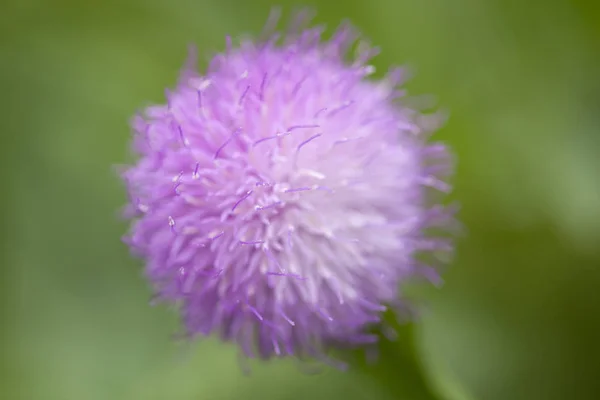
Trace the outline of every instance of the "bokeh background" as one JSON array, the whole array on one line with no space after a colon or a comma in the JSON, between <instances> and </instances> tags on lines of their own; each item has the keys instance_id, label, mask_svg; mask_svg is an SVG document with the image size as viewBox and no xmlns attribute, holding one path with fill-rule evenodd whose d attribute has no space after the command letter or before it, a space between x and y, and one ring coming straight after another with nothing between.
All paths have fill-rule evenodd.
<instances>
[{"instance_id":1,"label":"bokeh background","mask_svg":"<svg viewBox=\"0 0 600 400\"><path fill-rule=\"evenodd\" d=\"M311 375L295 362L250 363L251 375L245 376L233 348L210 339L189 345L172 339L179 325L172 309L148 306L150 295L139 261L132 259L120 239L128 227L117 216L126 196L112 166L130 160L128 119L137 109L152 102L163 102L163 89L174 84L190 43L198 45L204 66L209 55L224 48L224 35L258 34L273 4L267 0L194 0L3 0L0 6L0 216L0 312L0 399L31 400L372 399L486 399L493 400L600 399L600 3L592 0L328 0L304 2L318 11L316 19L332 28L348 17L383 51L374 63L382 72L391 64L409 64L417 74L408 87L413 94L435 94L440 105L450 111L450 120L437 136L452 145L459 159L454 198L462 204L461 218L466 228L442 288L410 287L411 294L424 308L417 323L403 327L398 342L383 342L380 361L372 367L359 359L347 374L327 369ZM288 17L296 2L280 1Z\"/></svg>"}]
</instances>

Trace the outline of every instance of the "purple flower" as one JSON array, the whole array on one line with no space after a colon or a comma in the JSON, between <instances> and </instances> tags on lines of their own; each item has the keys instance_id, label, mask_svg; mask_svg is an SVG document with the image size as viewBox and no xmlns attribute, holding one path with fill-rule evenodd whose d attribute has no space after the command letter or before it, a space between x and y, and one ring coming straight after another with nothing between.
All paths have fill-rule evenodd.
<instances>
[{"instance_id":1,"label":"purple flower","mask_svg":"<svg viewBox=\"0 0 600 400\"><path fill-rule=\"evenodd\" d=\"M146 263L146 273L161 300L179 305L188 336L218 334L223 340L236 342L247 356L321 356L332 344L363 345L378 340L365 329L379 321L386 307L401 308L399 284L417 275L436 280L435 270L419 263L452 248L444 236L430 237L427 230L452 222L452 214L440 205L431 205L431 188L445 192L450 187L441 179L450 172L450 158L443 144L426 144L428 125L425 116L401 104L403 71L395 68L382 80L367 79L375 70L368 62L377 51L361 42L351 62L347 54L360 35L349 25L341 26L329 41L321 42L322 26L304 30L305 14L300 14L282 45L271 31L267 41L244 41L234 49L228 37L226 53L215 55L205 76L197 73L193 62L188 63L175 90L166 92L166 105L149 107L133 120L135 151L140 158L124 172L131 199L127 212L134 221L127 243Z\"/></svg>"}]
</instances>

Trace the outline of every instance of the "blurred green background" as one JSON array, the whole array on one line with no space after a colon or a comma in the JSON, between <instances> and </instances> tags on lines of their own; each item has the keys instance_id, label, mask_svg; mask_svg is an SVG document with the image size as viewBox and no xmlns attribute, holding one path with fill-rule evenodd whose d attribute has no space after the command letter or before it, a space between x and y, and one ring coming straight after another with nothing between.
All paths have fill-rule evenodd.
<instances>
[{"instance_id":1,"label":"blurred green background","mask_svg":"<svg viewBox=\"0 0 600 400\"><path fill-rule=\"evenodd\" d=\"M380 362L373 367L358 361L348 374L329 370L309 376L293 362L251 363L252 375L244 377L233 347L210 340L186 345L171 339L178 326L175 313L166 307L148 307L150 291L141 274L141 262L132 259L120 239L128 226L117 217L126 196L112 166L129 160L129 117L149 102L163 102L163 89L174 84L190 43L196 43L205 65L209 55L224 48L224 35L258 34L273 4L269 1L135 0L4 0L0 6L1 247L0 399L80 400L321 399L600 399L600 37L600 2L581 0L382 0L306 1L318 11L316 20L334 28L344 17L352 20L383 52L374 62L381 72L391 64L409 64L417 73L408 86L413 94L434 94L452 117L437 137L452 145L459 159L454 198L462 204L461 218L467 228L441 289L413 287L413 297L426 308L417 323L403 329L400 341L384 343ZM293 2L280 1L288 17Z\"/></svg>"}]
</instances>

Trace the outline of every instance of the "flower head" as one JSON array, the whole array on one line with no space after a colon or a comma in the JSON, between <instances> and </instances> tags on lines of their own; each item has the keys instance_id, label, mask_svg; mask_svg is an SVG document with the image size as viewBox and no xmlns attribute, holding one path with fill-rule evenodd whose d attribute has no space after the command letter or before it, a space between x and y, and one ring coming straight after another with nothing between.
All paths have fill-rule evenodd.
<instances>
[{"instance_id":1,"label":"flower head","mask_svg":"<svg viewBox=\"0 0 600 400\"><path fill-rule=\"evenodd\" d=\"M130 192L129 216L135 220L127 242L146 263L146 273L160 299L179 305L186 330L191 336L217 334L238 344L247 356L318 355L334 342L359 346L377 340L364 329L379 321L386 306L398 306L399 284L414 275L433 272L416 261L423 254L452 249L444 239L426 236L427 228L446 224L452 217L440 206L430 206L430 187L444 191L450 188L440 177L449 172L449 157L443 144L427 144L423 115L401 105L403 72L395 68L382 81L368 79L375 69L368 63L376 50L360 43L355 57L348 62L348 52L359 36L351 26L343 25L326 43L321 41L322 27L292 30L281 45L275 35L262 42L244 41L235 49L228 38L227 51L214 57L205 75L197 74L193 63L188 63L175 90L166 92L166 105L149 107L132 121L135 132L133 147L140 159L123 173Z\"/></svg>"}]
</instances>

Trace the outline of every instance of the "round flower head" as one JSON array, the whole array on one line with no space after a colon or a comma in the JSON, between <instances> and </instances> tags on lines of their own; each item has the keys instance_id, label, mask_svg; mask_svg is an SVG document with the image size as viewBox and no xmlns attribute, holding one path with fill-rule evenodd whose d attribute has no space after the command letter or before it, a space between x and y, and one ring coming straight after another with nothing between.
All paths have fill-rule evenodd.
<instances>
[{"instance_id":1,"label":"round flower head","mask_svg":"<svg viewBox=\"0 0 600 400\"><path fill-rule=\"evenodd\" d=\"M273 33L264 41L244 41L235 49L228 38L226 52L215 56L204 76L196 72L193 63L188 63L175 90L167 92L165 105L149 107L132 122L136 133L133 146L140 159L123 173L130 192L129 217L136 219L126 242L146 261L146 273L155 288L157 298L179 305L188 336L217 334L226 341L236 342L247 356L321 356L332 344L361 345L377 341L365 329L378 322L387 306L402 307L398 285L416 274L434 279L433 269L421 266L416 260L451 248L445 239L426 236L428 228L447 224L452 218L444 208L431 204L430 188L446 191L450 188L439 178L449 172L449 156L441 144L425 144L428 118L400 104L403 71L393 69L383 80L366 79L375 69L367 63L376 51L362 43L357 46L357 55L348 62L348 53L359 36L349 25L341 26L329 41L321 42L322 27L301 30L302 14L282 44Z\"/></svg>"}]
</instances>

